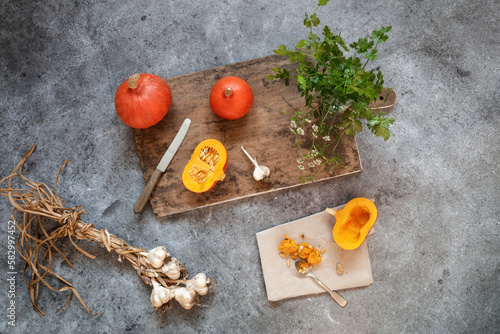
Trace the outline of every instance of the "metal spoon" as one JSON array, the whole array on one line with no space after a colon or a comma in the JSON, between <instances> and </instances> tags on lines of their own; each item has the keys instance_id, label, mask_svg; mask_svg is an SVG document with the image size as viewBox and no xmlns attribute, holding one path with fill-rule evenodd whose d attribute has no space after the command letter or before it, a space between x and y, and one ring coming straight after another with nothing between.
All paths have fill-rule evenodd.
<instances>
[{"instance_id":1,"label":"metal spoon","mask_svg":"<svg viewBox=\"0 0 500 334\"><path fill-rule=\"evenodd\" d=\"M303 276L307 276L312 278L322 287L327 291L328 291L331 296L341 307L345 307L347 304L347 300L346 300L336 292L327 287L324 283L319 280L314 274L311 267L307 268L303 268L300 263L306 263L306 261L302 260L298 260L295 262L295 266L299 274Z\"/></svg>"}]
</instances>

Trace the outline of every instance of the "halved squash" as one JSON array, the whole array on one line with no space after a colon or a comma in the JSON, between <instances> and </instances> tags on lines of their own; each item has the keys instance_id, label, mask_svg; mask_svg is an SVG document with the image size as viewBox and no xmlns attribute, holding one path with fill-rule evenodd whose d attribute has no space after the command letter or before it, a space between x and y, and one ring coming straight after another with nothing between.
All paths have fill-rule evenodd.
<instances>
[{"instance_id":1,"label":"halved squash","mask_svg":"<svg viewBox=\"0 0 500 334\"><path fill-rule=\"evenodd\" d=\"M336 222L333 229L333 236L336 243L342 248L348 250L356 249L363 242L376 221L377 215L377 210L375 205L371 200L359 197L361 198L355 198L348 202L343 209L340 210L326 209L327 212L335 216Z\"/></svg>"},{"instance_id":2,"label":"halved squash","mask_svg":"<svg viewBox=\"0 0 500 334\"><path fill-rule=\"evenodd\" d=\"M225 171L227 167L228 156L225 148L222 143L214 139L207 139L198 144L193 153L190 160L185 167L182 176L182 180L186 188L192 192L201 193L210 190L219 181L223 180L225 176Z\"/></svg>"}]
</instances>

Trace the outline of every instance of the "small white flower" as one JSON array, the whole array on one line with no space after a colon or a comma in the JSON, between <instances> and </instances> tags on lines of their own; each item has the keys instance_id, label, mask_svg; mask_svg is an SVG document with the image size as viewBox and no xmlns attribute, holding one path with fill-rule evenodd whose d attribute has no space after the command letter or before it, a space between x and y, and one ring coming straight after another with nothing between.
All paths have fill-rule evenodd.
<instances>
[{"instance_id":1,"label":"small white flower","mask_svg":"<svg viewBox=\"0 0 500 334\"><path fill-rule=\"evenodd\" d=\"M304 170L304 166L303 165L299 165L298 167L300 170Z\"/></svg>"},{"instance_id":2,"label":"small white flower","mask_svg":"<svg viewBox=\"0 0 500 334\"><path fill-rule=\"evenodd\" d=\"M309 167L313 167L316 165L312 162L308 163Z\"/></svg>"},{"instance_id":3,"label":"small white flower","mask_svg":"<svg viewBox=\"0 0 500 334\"><path fill-rule=\"evenodd\" d=\"M316 133L313 133L313 138L316 138L314 139L318 138L318 135Z\"/></svg>"},{"instance_id":4,"label":"small white flower","mask_svg":"<svg viewBox=\"0 0 500 334\"><path fill-rule=\"evenodd\" d=\"M322 161L321 159L316 159L315 161L314 159L314 164L319 165L323 162Z\"/></svg>"},{"instance_id":5,"label":"small white flower","mask_svg":"<svg viewBox=\"0 0 500 334\"><path fill-rule=\"evenodd\" d=\"M290 123L291 128L293 129L297 127L296 121L294 120L293 119Z\"/></svg>"},{"instance_id":6,"label":"small white flower","mask_svg":"<svg viewBox=\"0 0 500 334\"><path fill-rule=\"evenodd\" d=\"M304 130L301 128L297 128L297 133L300 135L304 135Z\"/></svg>"},{"instance_id":7,"label":"small white flower","mask_svg":"<svg viewBox=\"0 0 500 334\"><path fill-rule=\"evenodd\" d=\"M316 150L318 149L313 149L310 154L314 157L315 157L320 153Z\"/></svg>"},{"instance_id":8,"label":"small white flower","mask_svg":"<svg viewBox=\"0 0 500 334\"><path fill-rule=\"evenodd\" d=\"M324 135L323 140L328 141L330 141L330 139L331 141L330 136L325 136Z\"/></svg>"},{"instance_id":9,"label":"small white flower","mask_svg":"<svg viewBox=\"0 0 500 334\"><path fill-rule=\"evenodd\" d=\"M312 125L313 132L317 132L319 128L315 123L314 125Z\"/></svg>"},{"instance_id":10,"label":"small white flower","mask_svg":"<svg viewBox=\"0 0 500 334\"><path fill-rule=\"evenodd\" d=\"M305 120L307 123L311 123L311 120L306 118Z\"/></svg>"},{"instance_id":11,"label":"small white flower","mask_svg":"<svg viewBox=\"0 0 500 334\"><path fill-rule=\"evenodd\" d=\"M297 163L300 164L304 163L303 162L303 160L301 159L297 159Z\"/></svg>"}]
</instances>

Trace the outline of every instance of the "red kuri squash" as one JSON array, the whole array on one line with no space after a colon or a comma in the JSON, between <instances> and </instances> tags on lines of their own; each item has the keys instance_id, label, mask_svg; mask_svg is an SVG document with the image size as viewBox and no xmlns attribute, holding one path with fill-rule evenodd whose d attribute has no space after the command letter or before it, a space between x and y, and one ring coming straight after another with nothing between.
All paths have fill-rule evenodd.
<instances>
[{"instance_id":1,"label":"red kuri squash","mask_svg":"<svg viewBox=\"0 0 500 334\"><path fill-rule=\"evenodd\" d=\"M240 118L247 114L253 103L253 91L247 82L240 78L232 76L228 76L218 80L212 89L209 99L210 106L213 112L223 119L232 120Z\"/></svg>"},{"instance_id":2,"label":"red kuri squash","mask_svg":"<svg viewBox=\"0 0 500 334\"><path fill-rule=\"evenodd\" d=\"M131 127L139 129L147 128L156 124L164 118L172 102L172 96L170 88L166 82L160 77L152 74L143 73L141 74L134 74L122 83L117 90L115 97L115 109L120 119L126 124Z\"/></svg>"}]
</instances>

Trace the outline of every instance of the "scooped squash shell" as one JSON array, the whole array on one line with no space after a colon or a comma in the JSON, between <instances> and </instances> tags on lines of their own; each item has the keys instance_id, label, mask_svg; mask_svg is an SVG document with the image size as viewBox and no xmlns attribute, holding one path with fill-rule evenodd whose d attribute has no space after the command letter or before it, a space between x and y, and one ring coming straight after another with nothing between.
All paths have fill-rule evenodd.
<instances>
[{"instance_id":1,"label":"scooped squash shell","mask_svg":"<svg viewBox=\"0 0 500 334\"><path fill-rule=\"evenodd\" d=\"M182 180L186 188L191 191L197 193L205 192L211 189L219 181L223 180L225 176L225 171L227 167L228 156L225 148L222 143L214 139L207 139L198 144L193 153L189 161L185 167L182 176Z\"/></svg>"},{"instance_id":2,"label":"scooped squash shell","mask_svg":"<svg viewBox=\"0 0 500 334\"><path fill-rule=\"evenodd\" d=\"M336 243L342 248L348 250L355 249L361 245L375 223L377 216L377 209L375 205L371 200L364 198L354 198L346 204L342 210L338 210L335 214L336 222L333 229L333 236Z\"/></svg>"}]
</instances>

